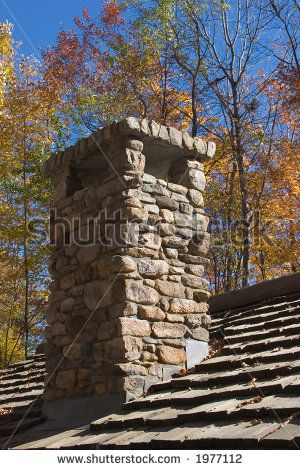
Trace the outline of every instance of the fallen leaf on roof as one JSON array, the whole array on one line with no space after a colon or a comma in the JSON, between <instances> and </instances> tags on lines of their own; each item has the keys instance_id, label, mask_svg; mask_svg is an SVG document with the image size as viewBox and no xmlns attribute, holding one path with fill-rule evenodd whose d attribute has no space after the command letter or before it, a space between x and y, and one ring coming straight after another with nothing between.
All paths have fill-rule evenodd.
<instances>
[{"instance_id":1,"label":"fallen leaf on roof","mask_svg":"<svg viewBox=\"0 0 300 470\"><path fill-rule=\"evenodd\" d=\"M264 398L258 395L257 396L250 398L237 405L236 408L240 408L246 405L254 403L258 403Z\"/></svg>"},{"instance_id":2,"label":"fallen leaf on roof","mask_svg":"<svg viewBox=\"0 0 300 470\"><path fill-rule=\"evenodd\" d=\"M261 424L262 420L260 419L254 419L251 421L251 425L254 426L260 424Z\"/></svg>"},{"instance_id":3,"label":"fallen leaf on roof","mask_svg":"<svg viewBox=\"0 0 300 470\"><path fill-rule=\"evenodd\" d=\"M219 338L215 338L209 341L209 347L208 358L210 358L215 357L220 355L223 349L224 345L224 340Z\"/></svg>"},{"instance_id":4,"label":"fallen leaf on roof","mask_svg":"<svg viewBox=\"0 0 300 470\"><path fill-rule=\"evenodd\" d=\"M271 353L275 352L279 352L280 351L284 348L281 347L276 347L278 348L274 348L272 351L271 349Z\"/></svg>"},{"instance_id":5,"label":"fallen leaf on roof","mask_svg":"<svg viewBox=\"0 0 300 470\"><path fill-rule=\"evenodd\" d=\"M11 413L12 409L10 408L3 408L1 409L0 410L0 415L5 415Z\"/></svg>"}]
</instances>

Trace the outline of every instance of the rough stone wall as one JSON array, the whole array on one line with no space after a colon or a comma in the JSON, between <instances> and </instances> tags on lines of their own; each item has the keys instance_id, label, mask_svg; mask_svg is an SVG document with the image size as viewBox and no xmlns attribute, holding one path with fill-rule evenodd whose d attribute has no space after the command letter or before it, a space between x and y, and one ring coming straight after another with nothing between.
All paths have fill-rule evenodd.
<instances>
[{"instance_id":1,"label":"rough stone wall","mask_svg":"<svg viewBox=\"0 0 300 470\"><path fill-rule=\"evenodd\" d=\"M53 277L47 312L48 329L46 354L48 378L46 400L117 393L124 394L125 399L142 394L152 383L170 378L172 374L186 367L186 339L208 342L208 328L210 319L207 314L208 284L203 277L209 243L207 230L208 220L204 214L202 193L205 183L202 164L192 158L183 158L170 163L169 173L164 180L144 173L143 142L135 137L115 135L109 150L109 158L112 165L103 182L95 183L74 192L78 186L76 169L68 168L56 180L56 212L52 219L52 242L54 246L50 263L50 271Z\"/></svg>"}]
</instances>

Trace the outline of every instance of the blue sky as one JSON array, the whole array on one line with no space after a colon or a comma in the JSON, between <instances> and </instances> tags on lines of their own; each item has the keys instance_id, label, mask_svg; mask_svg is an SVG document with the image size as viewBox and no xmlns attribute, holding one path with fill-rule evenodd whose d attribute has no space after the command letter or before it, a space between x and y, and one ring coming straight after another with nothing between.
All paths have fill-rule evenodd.
<instances>
[{"instance_id":1,"label":"blue sky","mask_svg":"<svg viewBox=\"0 0 300 470\"><path fill-rule=\"evenodd\" d=\"M73 17L77 15L80 16L83 6L87 6L93 17L97 12L103 0L0 0L0 22L7 20L14 24L14 38L19 41L22 41L21 52L27 55L34 54L37 56L40 50L45 48L50 44L54 44L56 36L61 28L65 29L71 27L73 23Z\"/></svg>"}]
</instances>

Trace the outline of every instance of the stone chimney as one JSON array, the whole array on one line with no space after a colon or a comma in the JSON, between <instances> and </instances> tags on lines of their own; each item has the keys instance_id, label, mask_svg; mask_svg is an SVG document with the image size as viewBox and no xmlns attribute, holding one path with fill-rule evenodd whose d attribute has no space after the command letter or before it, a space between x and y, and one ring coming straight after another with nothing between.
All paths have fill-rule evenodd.
<instances>
[{"instance_id":1,"label":"stone chimney","mask_svg":"<svg viewBox=\"0 0 300 470\"><path fill-rule=\"evenodd\" d=\"M207 352L209 317L207 313L208 283L203 276L207 260L205 256L209 248L208 219L204 213L202 193L205 185L203 162L211 158L215 151L215 144L150 121L129 118L99 130L71 147L52 156L44 165L44 172L55 185L55 208L51 213L51 246L50 272L52 276L47 312L47 333L46 360L48 377L45 394L45 413L49 416L72 416L97 417L117 410L124 401L143 394L151 384L168 379L174 374L201 361Z\"/></svg>"}]
</instances>

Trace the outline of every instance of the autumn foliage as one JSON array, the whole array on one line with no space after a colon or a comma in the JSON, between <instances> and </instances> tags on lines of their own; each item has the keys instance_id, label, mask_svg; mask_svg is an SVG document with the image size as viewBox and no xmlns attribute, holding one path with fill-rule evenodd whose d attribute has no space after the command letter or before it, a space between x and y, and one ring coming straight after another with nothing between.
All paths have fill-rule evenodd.
<instances>
[{"instance_id":1,"label":"autumn foliage","mask_svg":"<svg viewBox=\"0 0 300 470\"><path fill-rule=\"evenodd\" d=\"M161 0L153 2L108 0L99 4L99 14L93 18L86 7L75 19L71 30L61 30L54 45L43 52L41 62L34 57L26 58L20 55L12 35L12 26L5 21L0 27L0 127L1 157L0 212L1 216L0 273L0 365L6 364L24 356L39 338L43 325L43 308L47 293L47 241L33 238L27 223L36 219L45 220L47 208L51 201L51 190L40 172L41 164L53 149L59 149L98 128L129 115L153 119L163 124L174 126L217 142L217 151L213 160L206 165L207 186L205 205L211 220L212 239L210 277L212 291L219 292L239 288L251 283L298 271L300 260L299 246L300 220L299 187L300 129L299 125L300 79L297 10L288 7L289 2L256 0L250 3L246 0L230 5L218 0L213 2ZM281 30L280 41L270 46L270 30Z\"/></svg>"}]
</instances>

